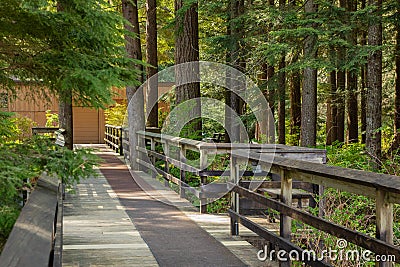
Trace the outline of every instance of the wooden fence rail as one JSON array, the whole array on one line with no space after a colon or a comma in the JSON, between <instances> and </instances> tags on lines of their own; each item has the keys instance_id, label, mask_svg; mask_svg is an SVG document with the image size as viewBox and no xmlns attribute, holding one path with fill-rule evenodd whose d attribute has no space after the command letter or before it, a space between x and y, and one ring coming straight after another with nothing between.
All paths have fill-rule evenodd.
<instances>
[{"instance_id":1,"label":"wooden fence rail","mask_svg":"<svg viewBox=\"0 0 400 267\"><path fill-rule=\"evenodd\" d=\"M164 177L166 186L170 182L179 186L179 190L182 198L187 191L196 196L200 201L200 212L205 213L207 209L207 204L208 199L216 199L221 197L226 194L229 190L226 183L217 183L207 184L207 177L223 176L230 177L229 167L225 170L210 170L208 165L214 156L221 154L228 154L232 151L245 148L254 151L262 151L266 154L271 155L277 154L286 157L294 158L300 157L306 160L317 162L324 163L326 159L326 154L325 150L285 146L272 144L247 144L225 143L210 143L182 138L146 131L139 131L137 134L142 143L148 145L145 147L135 147L139 154L136 160L140 165L152 171L154 178L157 173ZM186 180L186 172L199 176L200 187L194 188L189 185ZM197 161L188 163L186 157L189 150L195 151L199 153L199 158ZM255 173L252 171L245 171L240 175L245 176L267 176L268 172ZM179 177L173 176L170 171L171 165L179 169ZM164 168L162 169L156 166L156 160L164 161ZM162 145L162 152L155 149L157 145ZM259 181L259 185L263 183L263 181Z\"/></svg>"},{"instance_id":2,"label":"wooden fence rail","mask_svg":"<svg viewBox=\"0 0 400 267\"><path fill-rule=\"evenodd\" d=\"M104 140L107 145L116 152L121 155L125 154L123 152L123 133L122 128L121 126L105 125L105 136Z\"/></svg>"},{"instance_id":3,"label":"wooden fence rail","mask_svg":"<svg viewBox=\"0 0 400 267\"><path fill-rule=\"evenodd\" d=\"M263 205L267 208L280 212L280 237L260 226L255 224L238 212L239 203L235 201L229 212L231 219L231 230L233 235L239 234L237 225L240 223L269 241L287 251L294 250L304 252L291 242L292 219L300 221L319 230L345 240L356 245L371 251L378 255L393 256L395 262L400 263L400 248L393 245L393 203L400 204L400 177L337 167L279 157L270 158L261 153L257 153L241 150L231 152L231 169L237 170L231 173L231 180L239 180L240 163L251 161L257 161L263 168L267 168L274 173L278 173L281 177L281 201L274 200L235 184L231 184L235 196L245 196ZM341 226L301 210L292 207L291 202L293 179L320 185L374 198L376 199L376 238ZM327 263L318 260L307 262L312 266L331 266ZM378 266L392 266L392 262L377 262ZM291 264L286 261L283 266Z\"/></svg>"},{"instance_id":4,"label":"wooden fence rail","mask_svg":"<svg viewBox=\"0 0 400 267\"><path fill-rule=\"evenodd\" d=\"M377 266L393 266L393 262L400 263L400 247L393 245L393 204L400 204L400 177L355 170L324 165L326 159L326 155L324 150L278 145L238 144L220 143L216 144L148 132L139 131L138 136L144 146L135 148L138 152L136 160L140 165L150 170L155 178L157 173L163 176L167 185L171 182L178 185L182 198L186 192L190 192L200 199L200 212L206 212L206 199L222 197L218 193L232 190L231 197L232 204L229 213L231 220L231 235L239 235L239 223L248 228L263 238L274 248L286 251L294 251L300 254L308 251L296 245L293 241L292 220L296 220L320 231L345 240L360 247L371 251L377 255L389 256L390 261L382 262L376 262ZM324 188L332 188L376 199L376 233L375 237L341 226L324 218L324 198L319 199L319 215L315 216L306 210L294 207L292 200L298 197L305 197L307 193L295 193L299 188L314 194L323 192ZM246 214L242 213L244 200L249 200L260 205L266 210L274 210L279 213L279 234L272 232L251 220ZM210 170L208 164L211 158L218 154L229 154L229 167L225 170ZM210 186L206 184L208 176L228 176L229 182ZM268 181L259 181L257 189L251 188L250 184L255 181L245 181L244 176L269 176ZM305 263L311 266L332 266L324 260L316 258L301 258ZM186 181L187 173L196 174L200 180L200 186L196 188L191 187ZM195 163L186 159L189 150L197 151L200 157ZM179 169L179 176L174 176L171 171L172 166ZM264 195L273 187L276 196ZM280 266L291 266L291 261L281 261ZM257 170L248 170L249 166L257 166ZM164 162L164 168L159 167L159 162Z\"/></svg>"},{"instance_id":5,"label":"wooden fence rail","mask_svg":"<svg viewBox=\"0 0 400 267\"><path fill-rule=\"evenodd\" d=\"M57 267L62 265L62 188L58 179L45 176L41 176L36 186L22 210L13 228L2 252L0 258L0 267L39 266L52 266Z\"/></svg>"}]
</instances>

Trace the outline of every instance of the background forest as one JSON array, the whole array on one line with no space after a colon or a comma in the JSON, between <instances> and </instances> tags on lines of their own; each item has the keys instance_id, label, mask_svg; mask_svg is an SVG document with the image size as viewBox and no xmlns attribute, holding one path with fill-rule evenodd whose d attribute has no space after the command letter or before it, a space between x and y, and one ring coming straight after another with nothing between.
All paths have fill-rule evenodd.
<instances>
[{"instance_id":1,"label":"background forest","mask_svg":"<svg viewBox=\"0 0 400 267\"><path fill-rule=\"evenodd\" d=\"M128 101L146 77L175 64L199 60L225 63L247 74L261 88L273 111L277 127L277 142L282 144L325 147L328 151L329 164L399 175L400 116L400 3L396 0L329 0L263 0L112 0L104 1L86 0L56 1L34 0L0 0L0 83L6 90L15 91L15 78L28 83L35 83L49 89L37 92L45 97L50 93L58 95L61 101L60 126L72 133L71 115L72 99L80 104L101 108L112 103L112 86L126 87ZM331 206L350 205L353 210L345 216L335 210L327 211L327 219L373 235L373 201L339 192L329 192ZM223 89L197 84L175 87L174 105L201 95L221 100L241 115L250 132L256 125L244 102L238 96ZM5 153L22 141L6 132L1 134L0 152ZM222 131L221 126L202 121L195 128L213 133ZM148 126L158 126L165 116L156 109L149 116ZM9 114L4 114L0 121L0 130L8 131L12 124ZM18 212L14 207L19 204L15 190L10 199L12 204L11 217L15 219ZM35 177L52 161L50 156L43 166L33 165ZM60 150L49 144L41 153L58 154ZM396 221L395 244L400 238L399 223ZM10 162L1 159L2 168L9 168ZM72 148L72 138L66 137L66 146ZM4 181L8 182L11 176L2 171ZM22 175L17 187L24 187ZM10 229L9 221L6 217L7 228L4 237ZM27 152L15 151L17 156ZM158 87L150 84L150 91ZM5 208L9 204L0 202Z\"/></svg>"},{"instance_id":2,"label":"background forest","mask_svg":"<svg viewBox=\"0 0 400 267\"><path fill-rule=\"evenodd\" d=\"M393 161L400 144L399 130L400 126L400 22L398 1L362 1L348 0L332 1L316 0L300 1L296 0L264 1L251 0L199 1L151 1L137 1L138 12L136 32L141 36L140 43L145 61L161 70L171 65L198 59L228 64L244 72L256 82L263 91L274 113L277 127L277 141L283 144L309 146L334 146L338 148L350 145L367 154L369 159L363 168L376 169ZM245 104L223 89L200 84L201 88L185 88L193 92L192 97L196 95L209 96L224 101L242 116L250 132L254 124ZM148 125L158 126L157 118L149 116ZM177 87L175 105L181 102L180 91ZM147 67L147 77L156 73ZM151 17L151 7L157 10L156 16ZM158 41L154 48L154 35ZM155 33L148 30L152 27L156 29ZM215 131L222 130L215 126ZM203 130L211 128L207 125ZM118 7L117 1L112 2Z\"/></svg>"}]
</instances>

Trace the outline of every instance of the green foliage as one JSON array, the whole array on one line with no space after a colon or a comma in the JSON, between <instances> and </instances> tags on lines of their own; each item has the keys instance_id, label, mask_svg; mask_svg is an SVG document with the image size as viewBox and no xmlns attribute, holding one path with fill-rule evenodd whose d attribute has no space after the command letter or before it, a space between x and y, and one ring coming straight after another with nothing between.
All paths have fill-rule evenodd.
<instances>
[{"instance_id":1,"label":"green foliage","mask_svg":"<svg viewBox=\"0 0 400 267\"><path fill-rule=\"evenodd\" d=\"M111 7L108 1L100 0L45 1L27 0L19 1L13 0L5 0L0 2L0 16L2 20L0 27L0 84L13 84L12 77L16 77L28 85L34 81L41 86L48 87L49 93L64 96L66 92L72 91L75 103L85 106L100 107L112 102L112 86L120 87L139 84L137 80L139 73L131 68L132 64L141 64L141 62L127 57L124 45L124 34L128 34L123 26L124 22L122 16ZM57 5L63 7L57 10ZM46 90L41 94L48 94Z\"/></svg>"},{"instance_id":2,"label":"green foliage","mask_svg":"<svg viewBox=\"0 0 400 267\"><path fill-rule=\"evenodd\" d=\"M22 116L18 114L12 119L12 123L14 124L15 128L15 132L17 139L18 140L22 141L27 139L27 138L31 137L32 133L32 127L37 126L37 123L31 119L27 117Z\"/></svg>"},{"instance_id":3,"label":"green foliage","mask_svg":"<svg viewBox=\"0 0 400 267\"><path fill-rule=\"evenodd\" d=\"M48 127L59 127L59 117L57 113L52 113L51 110L47 110L46 113L46 122L45 126Z\"/></svg>"},{"instance_id":4,"label":"green foliage","mask_svg":"<svg viewBox=\"0 0 400 267\"><path fill-rule=\"evenodd\" d=\"M207 212L210 213L226 213L228 209L229 209L231 204L230 201L230 196L228 193L228 195L216 200L211 203L207 205Z\"/></svg>"},{"instance_id":5,"label":"green foliage","mask_svg":"<svg viewBox=\"0 0 400 267\"><path fill-rule=\"evenodd\" d=\"M127 106L126 103L120 104L116 103L114 106L109 108L104 111L106 118L106 124L117 126L121 126L124 125L124 122L127 110Z\"/></svg>"},{"instance_id":6,"label":"green foliage","mask_svg":"<svg viewBox=\"0 0 400 267\"><path fill-rule=\"evenodd\" d=\"M15 126L12 121L12 116L14 115L13 113L0 111L0 143L4 142L14 134L15 130Z\"/></svg>"},{"instance_id":7,"label":"green foliage","mask_svg":"<svg viewBox=\"0 0 400 267\"><path fill-rule=\"evenodd\" d=\"M66 148L55 145L54 142L43 136L34 136L33 138L24 140L24 142L9 142L0 144L0 242L6 238L11 230L14 223L18 216L20 210L21 196L22 191L31 190L38 177L44 172L50 175L55 175L61 179L65 184L68 189L81 180L98 174L94 168L101 161L91 150L85 149L78 149L73 151Z\"/></svg>"},{"instance_id":8,"label":"green foliage","mask_svg":"<svg viewBox=\"0 0 400 267\"><path fill-rule=\"evenodd\" d=\"M3 143L13 141L23 141L31 136L31 128L37 125L32 119L13 113L0 111L0 144Z\"/></svg>"},{"instance_id":9,"label":"green foliage","mask_svg":"<svg viewBox=\"0 0 400 267\"><path fill-rule=\"evenodd\" d=\"M373 169L369 164L369 158L365 151L365 145L357 143L349 144L336 143L332 146L327 146L326 148L327 152L328 164L342 167L363 170L368 171L372 171Z\"/></svg>"}]
</instances>

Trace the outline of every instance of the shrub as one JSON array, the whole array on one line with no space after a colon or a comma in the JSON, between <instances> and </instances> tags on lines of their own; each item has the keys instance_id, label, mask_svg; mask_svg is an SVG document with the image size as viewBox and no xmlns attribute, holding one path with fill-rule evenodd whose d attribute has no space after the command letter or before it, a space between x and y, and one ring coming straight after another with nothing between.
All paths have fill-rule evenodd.
<instances>
[{"instance_id":1,"label":"shrub","mask_svg":"<svg viewBox=\"0 0 400 267\"><path fill-rule=\"evenodd\" d=\"M46 122L45 126L48 127L59 127L59 117L57 113L52 113L51 110L47 110L46 113Z\"/></svg>"},{"instance_id":2,"label":"shrub","mask_svg":"<svg viewBox=\"0 0 400 267\"><path fill-rule=\"evenodd\" d=\"M36 180L44 171L51 175L55 175L61 179L65 184L67 188L70 188L81 179L88 178L97 174L94 168L101 160L88 149L80 149L72 151L66 148L57 146L52 141L45 137L41 136L35 136L22 142L9 142L0 144L0 244L8 236L17 218L21 208L21 194L24 190L28 190L32 189Z\"/></svg>"},{"instance_id":3,"label":"shrub","mask_svg":"<svg viewBox=\"0 0 400 267\"><path fill-rule=\"evenodd\" d=\"M122 126L124 123L125 118L126 114L127 107L126 103L120 104L114 104L116 105L105 110L106 124L117 126Z\"/></svg>"}]
</instances>

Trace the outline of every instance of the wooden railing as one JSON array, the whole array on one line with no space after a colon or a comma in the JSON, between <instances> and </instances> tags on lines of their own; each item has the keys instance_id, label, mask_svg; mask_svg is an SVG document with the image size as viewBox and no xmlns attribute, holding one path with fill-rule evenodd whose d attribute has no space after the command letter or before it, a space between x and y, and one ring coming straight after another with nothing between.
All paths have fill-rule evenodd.
<instances>
[{"instance_id":1,"label":"wooden railing","mask_svg":"<svg viewBox=\"0 0 400 267\"><path fill-rule=\"evenodd\" d=\"M294 147L280 145L254 144L209 143L171 136L145 131L141 131L137 133L140 140L141 146L136 147L139 154L136 160L140 165L152 171L153 177L160 173L164 177L166 187L171 182L179 186L179 190L181 197L185 196L186 192L190 192L200 200L200 212L205 213L207 209L207 204L208 199L216 199L221 197L229 191L227 183L217 183L207 184L207 177L224 176L230 176L230 170L210 170L207 168L209 159L218 154L229 154L234 150L246 148L256 151L262 151L271 155L276 154L287 157L300 157L306 160L317 162L324 163L326 159L326 154L325 150ZM186 173L191 173L198 176L200 186L197 188L191 187L186 180ZM199 159L194 163L189 164L186 159L186 155L189 150L195 151L199 153ZM263 172L243 171L241 176L267 176L269 172ZM258 185L262 187L272 187L273 182L263 181L258 181ZM179 177L172 175L170 170L171 166L179 169ZM164 162L164 169L158 168L156 162L158 160ZM162 145L162 151L155 151L158 144Z\"/></svg>"},{"instance_id":2,"label":"wooden railing","mask_svg":"<svg viewBox=\"0 0 400 267\"><path fill-rule=\"evenodd\" d=\"M45 134L49 135L52 140L55 140L57 135L55 132L59 130L59 127L32 127L32 135L41 135Z\"/></svg>"},{"instance_id":3,"label":"wooden railing","mask_svg":"<svg viewBox=\"0 0 400 267\"><path fill-rule=\"evenodd\" d=\"M36 186L22 210L10 234L0 257L0 267L39 266L62 266L62 216L63 212L62 193L62 186L56 178L41 176Z\"/></svg>"},{"instance_id":4,"label":"wooden railing","mask_svg":"<svg viewBox=\"0 0 400 267\"><path fill-rule=\"evenodd\" d=\"M238 182L241 162L256 161L264 168L271 169L270 172L281 175L281 196L280 201L269 198L263 195L240 186L236 183L231 184L234 195L233 207L228 211L231 217L231 231L234 236L239 234L239 223L243 225L276 246L286 251L296 251L301 255L305 251L291 242L292 219L300 221L319 230L376 253L378 255L391 256L391 260L400 263L400 248L393 245L393 203L400 204L400 177L361 171L284 158L279 156L272 158L262 153L257 153L241 150L236 150L231 152L231 180ZM301 210L292 207L292 187L294 179L337 189L356 194L376 198L376 238L344 227ZM239 196L243 196L259 203L270 209L280 212L280 232L279 236L255 223L239 212ZM332 266L323 261L305 260L310 266ZM378 266L392 266L392 262L378 262ZM290 266L290 262L282 262L281 266Z\"/></svg>"},{"instance_id":5,"label":"wooden railing","mask_svg":"<svg viewBox=\"0 0 400 267\"><path fill-rule=\"evenodd\" d=\"M122 128L121 126L105 125L105 136L104 140L107 145L116 152L121 155L125 154L123 152L123 143Z\"/></svg>"}]
</instances>

